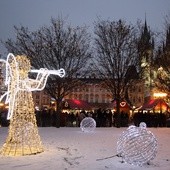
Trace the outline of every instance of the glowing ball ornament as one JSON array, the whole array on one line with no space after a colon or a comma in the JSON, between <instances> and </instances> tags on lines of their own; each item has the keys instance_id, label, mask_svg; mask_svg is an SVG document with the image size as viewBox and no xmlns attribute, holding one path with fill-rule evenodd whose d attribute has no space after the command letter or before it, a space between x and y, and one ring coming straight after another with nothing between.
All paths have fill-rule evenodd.
<instances>
[{"instance_id":1,"label":"glowing ball ornament","mask_svg":"<svg viewBox=\"0 0 170 170\"><path fill-rule=\"evenodd\" d=\"M96 126L96 122L93 118L89 117L85 117L82 121L81 120L80 127L83 132L93 132L95 130Z\"/></svg>"},{"instance_id":2,"label":"glowing ball ornament","mask_svg":"<svg viewBox=\"0 0 170 170\"><path fill-rule=\"evenodd\" d=\"M117 154L122 157L123 161L124 161L130 164L141 166L145 164L149 163L149 161L154 159L156 157L157 149L157 140L154 135L154 134L147 130L146 125L144 122L141 122L139 127L133 126L134 125L130 126L129 127L126 131L124 131L118 140L117 145Z\"/></svg>"}]
</instances>

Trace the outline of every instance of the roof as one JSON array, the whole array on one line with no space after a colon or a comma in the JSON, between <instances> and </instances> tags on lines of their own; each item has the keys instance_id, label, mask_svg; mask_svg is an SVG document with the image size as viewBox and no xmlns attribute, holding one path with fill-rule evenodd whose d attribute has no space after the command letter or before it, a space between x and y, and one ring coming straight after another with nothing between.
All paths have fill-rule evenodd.
<instances>
[{"instance_id":1,"label":"roof","mask_svg":"<svg viewBox=\"0 0 170 170\"><path fill-rule=\"evenodd\" d=\"M63 109L71 109L84 110L99 109L97 108L108 109L112 109L116 108L116 102L106 103L89 103L85 101L81 100L73 99L65 99L63 103ZM120 104L120 108L123 109L130 109L130 107L127 102L123 102L123 100Z\"/></svg>"},{"instance_id":2,"label":"roof","mask_svg":"<svg viewBox=\"0 0 170 170\"><path fill-rule=\"evenodd\" d=\"M90 110L91 109L91 105L87 102L82 100L72 99L65 99L65 101L63 103L63 109L70 109L85 110Z\"/></svg>"},{"instance_id":3,"label":"roof","mask_svg":"<svg viewBox=\"0 0 170 170\"><path fill-rule=\"evenodd\" d=\"M164 106L163 105L167 107L169 107L167 103L162 99L152 99L148 101L149 102L144 103L142 107L141 106L140 110L151 110L155 108L156 106L160 105Z\"/></svg>"}]
</instances>

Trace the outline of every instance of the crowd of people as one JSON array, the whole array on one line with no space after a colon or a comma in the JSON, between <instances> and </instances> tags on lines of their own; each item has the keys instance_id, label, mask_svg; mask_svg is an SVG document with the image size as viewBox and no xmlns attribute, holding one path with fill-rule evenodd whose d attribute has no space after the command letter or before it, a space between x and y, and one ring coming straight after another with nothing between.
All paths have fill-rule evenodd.
<instances>
[{"instance_id":1,"label":"crowd of people","mask_svg":"<svg viewBox=\"0 0 170 170\"><path fill-rule=\"evenodd\" d=\"M96 122L96 126L99 127L108 127L117 126L118 119L118 115L110 110L103 109L99 108L98 110L92 111L83 111L85 110L73 112L74 111L66 111L61 113L60 116L60 126L62 127L66 126L67 127L79 127L82 120L86 117L92 117ZM54 110L50 110L44 109L44 110L36 112L37 124L39 126L45 127L48 126L55 126L56 124L56 113ZM119 119L121 127L125 127L128 126L129 120L129 118L128 113L122 111L120 115L120 119Z\"/></svg>"},{"instance_id":2,"label":"crowd of people","mask_svg":"<svg viewBox=\"0 0 170 170\"><path fill-rule=\"evenodd\" d=\"M74 111L76 112L70 111L71 112L67 111L61 113L60 116L60 126L63 127L79 127L82 120L86 117L92 117L96 122L96 127L128 127L130 124L134 124L135 126L139 126L140 122L145 122L148 128L149 127L169 127L169 122L167 121L170 116L168 113L159 113L155 112L155 113L151 112L137 111L139 112L135 113L131 116L127 112L123 111L121 111L119 115L117 112L112 112L111 110L103 109L100 108L94 111L83 111L85 110L79 111ZM36 114L37 118L37 122L38 126L43 126L41 127L50 126L55 126L56 124L56 112L51 110L44 110Z\"/></svg>"},{"instance_id":3,"label":"crowd of people","mask_svg":"<svg viewBox=\"0 0 170 170\"><path fill-rule=\"evenodd\" d=\"M9 120L7 120L7 116L8 110L4 110L0 112L0 126L6 127L9 126Z\"/></svg>"},{"instance_id":4,"label":"crowd of people","mask_svg":"<svg viewBox=\"0 0 170 170\"><path fill-rule=\"evenodd\" d=\"M164 113L152 112L152 113L148 111L147 112L145 111L140 111L136 113L135 113L133 117L133 119L134 125L139 126L140 122L145 122L148 128L149 127L164 127L169 126L168 121L169 116L168 112Z\"/></svg>"},{"instance_id":5,"label":"crowd of people","mask_svg":"<svg viewBox=\"0 0 170 170\"><path fill-rule=\"evenodd\" d=\"M121 111L119 115L117 112L113 112L110 110L102 109L100 108L94 111L83 111L85 110L79 111L66 111L61 113L60 116L60 126L63 127L79 127L82 120L86 117L92 117L96 122L96 127L127 127L131 124L134 124L135 126L139 126L140 122L145 122L148 128L149 127L170 127L170 114L166 113L149 112L139 111L135 113L130 117L128 113L123 111ZM40 127L43 127L56 126L56 123L57 115L56 111L50 109L44 108L44 109L40 111L36 111L35 113L37 121L37 125ZM5 111L0 113L0 126L8 126L10 121L6 119L7 115L7 111Z\"/></svg>"}]
</instances>

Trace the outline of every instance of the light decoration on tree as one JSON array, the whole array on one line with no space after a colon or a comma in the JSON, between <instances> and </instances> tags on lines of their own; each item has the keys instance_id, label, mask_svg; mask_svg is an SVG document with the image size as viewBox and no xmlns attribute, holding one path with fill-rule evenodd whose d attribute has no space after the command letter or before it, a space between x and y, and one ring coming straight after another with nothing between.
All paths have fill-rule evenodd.
<instances>
[{"instance_id":1,"label":"light decoration on tree","mask_svg":"<svg viewBox=\"0 0 170 170\"><path fill-rule=\"evenodd\" d=\"M66 74L65 73L64 69L54 70L49 70L45 68L41 68L40 70L30 70L31 67L29 59L25 56L14 56L13 54L9 53L6 60L0 59L0 62L4 62L6 65L6 75L5 84L7 87L7 92L0 97L0 102L6 95L5 103L9 105L7 119L10 119L10 123L9 128L8 135L5 143L0 151L1 154L6 155L12 156L29 155L43 152L44 150L40 137L38 133L38 128L36 122L34 106L32 95L32 91L38 91L43 90L46 84L48 76L52 74L62 77ZM28 73L30 72L37 73L36 79L32 79L28 78Z\"/></svg>"},{"instance_id":2,"label":"light decoration on tree","mask_svg":"<svg viewBox=\"0 0 170 170\"><path fill-rule=\"evenodd\" d=\"M68 102L65 102L64 106L67 107L69 106Z\"/></svg>"},{"instance_id":3,"label":"light decoration on tree","mask_svg":"<svg viewBox=\"0 0 170 170\"><path fill-rule=\"evenodd\" d=\"M117 154L122 157L123 161L124 161L130 164L141 166L145 164L149 163L149 161L154 159L156 157L157 149L157 140L152 132L148 131L144 122L141 122L139 127L134 126L132 125L125 131L122 134L118 140L117 145Z\"/></svg>"},{"instance_id":4,"label":"light decoration on tree","mask_svg":"<svg viewBox=\"0 0 170 170\"><path fill-rule=\"evenodd\" d=\"M89 117L85 117L82 121L81 120L80 127L83 132L93 132L95 130L96 126L96 122L93 118Z\"/></svg>"},{"instance_id":5,"label":"light decoration on tree","mask_svg":"<svg viewBox=\"0 0 170 170\"><path fill-rule=\"evenodd\" d=\"M123 107L125 107L126 103L127 102L120 102L120 106Z\"/></svg>"}]
</instances>

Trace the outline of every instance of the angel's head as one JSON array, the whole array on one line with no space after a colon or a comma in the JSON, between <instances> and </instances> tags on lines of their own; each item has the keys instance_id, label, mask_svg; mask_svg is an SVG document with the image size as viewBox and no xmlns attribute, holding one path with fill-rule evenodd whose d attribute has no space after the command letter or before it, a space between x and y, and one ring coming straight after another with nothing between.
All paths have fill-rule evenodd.
<instances>
[{"instance_id":1,"label":"angel's head","mask_svg":"<svg viewBox=\"0 0 170 170\"><path fill-rule=\"evenodd\" d=\"M24 77L28 76L28 72L30 71L31 67L30 61L26 56L22 55L21 56L17 55L16 58L16 60L17 64L20 77L26 78Z\"/></svg>"}]
</instances>

